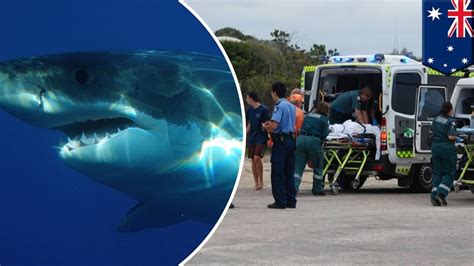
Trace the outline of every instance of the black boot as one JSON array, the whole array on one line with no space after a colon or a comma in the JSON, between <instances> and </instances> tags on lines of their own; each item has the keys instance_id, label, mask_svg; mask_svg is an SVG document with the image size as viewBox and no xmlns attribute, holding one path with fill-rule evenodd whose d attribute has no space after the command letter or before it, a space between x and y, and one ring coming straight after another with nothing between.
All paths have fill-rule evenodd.
<instances>
[{"instance_id":1,"label":"black boot","mask_svg":"<svg viewBox=\"0 0 474 266\"><path fill-rule=\"evenodd\" d=\"M439 193L438 193L436 197L435 197L439 202L441 207L442 206L447 206L447 204L446 197L443 195Z\"/></svg>"},{"instance_id":2,"label":"black boot","mask_svg":"<svg viewBox=\"0 0 474 266\"><path fill-rule=\"evenodd\" d=\"M286 209L286 206L281 206L276 203L272 203L274 204L269 204L267 207L271 209Z\"/></svg>"},{"instance_id":3,"label":"black boot","mask_svg":"<svg viewBox=\"0 0 474 266\"><path fill-rule=\"evenodd\" d=\"M327 194L323 191L319 192L314 192L313 190L312 194L315 196L324 196Z\"/></svg>"},{"instance_id":4,"label":"black boot","mask_svg":"<svg viewBox=\"0 0 474 266\"><path fill-rule=\"evenodd\" d=\"M436 198L432 198L431 201L432 205L435 206L441 206L441 204L439 200L435 197Z\"/></svg>"}]
</instances>

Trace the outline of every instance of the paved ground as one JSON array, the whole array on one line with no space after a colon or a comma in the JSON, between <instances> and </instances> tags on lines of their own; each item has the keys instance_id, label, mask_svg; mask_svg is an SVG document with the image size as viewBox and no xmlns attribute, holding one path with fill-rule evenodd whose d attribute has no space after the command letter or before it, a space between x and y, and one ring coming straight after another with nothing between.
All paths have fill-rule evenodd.
<instances>
[{"instance_id":1,"label":"paved ground","mask_svg":"<svg viewBox=\"0 0 474 266\"><path fill-rule=\"evenodd\" d=\"M352 193L342 192L336 196L314 197L310 192L310 182L305 182L299 196L297 209L275 210L266 209L266 205L273 202L269 185L269 163L266 164L265 175L267 185L263 191L254 191L250 163L246 161L238 192L234 201L236 208L230 210L215 234L205 246L188 264L207 264L219 265L226 264L265 264L288 265L311 264L330 265L359 264L379 265L383 264L399 265L403 264L474 265L474 195L467 191L452 193L448 199L450 205L445 208L431 206L427 194L413 194L404 189L398 188L395 181L379 181L370 178L360 191ZM306 173L303 180L309 181L310 173Z\"/></svg>"}]
</instances>

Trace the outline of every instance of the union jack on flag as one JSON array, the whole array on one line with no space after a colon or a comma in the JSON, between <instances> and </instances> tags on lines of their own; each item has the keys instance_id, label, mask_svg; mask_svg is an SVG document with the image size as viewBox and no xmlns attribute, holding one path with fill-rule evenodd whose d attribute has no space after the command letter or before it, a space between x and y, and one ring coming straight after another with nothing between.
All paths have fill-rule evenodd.
<instances>
[{"instance_id":1,"label":"union jack on flag","mask_svg":"<svg viewBox=\"0 0 474 266\"><path fill-rule=\"evenodd\" d=\"M473 64L473 55L474 51L473 40L473 18L474 16L473 5L470 0L423 0L423 5L422 9L423 15L423 64L444 74L448 75L465 68Z\"/></svg>"}]
</instances>

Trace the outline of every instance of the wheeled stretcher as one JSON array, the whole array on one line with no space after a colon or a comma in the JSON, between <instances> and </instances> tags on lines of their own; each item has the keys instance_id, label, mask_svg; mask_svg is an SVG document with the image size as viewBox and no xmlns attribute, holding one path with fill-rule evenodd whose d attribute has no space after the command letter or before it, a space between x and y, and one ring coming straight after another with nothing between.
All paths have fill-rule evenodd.
<instances>
[{"instance_id":1,"label":"wheeled stretcher","mask_svg":"<svg viewBox=\"0 0 474 266\"><path fill-rule=\"evenodd\" d=\"M460 170L460 174L457 180L455 180L454 187L455 192L459 192L461 186L463 185L470 186L472 191L474 192L474 179L467 179L467 172L474 172L474 167L473 163L474 159L474 129L468 128L462 128L457 130L458 138L457 144L458 152L458 170Z\"/></svg>"},{"instance_id":2,"label":"wheeled stretcher","mask_svg":"<svg viewBox=\"0 0 474 266\"><path fill-rule=\"evenodd\" d=\"M368 160L372 157L377 157L379 151L378 139L380 132L378 128L352 122L345 122L342 132L337 125L331 127L332 131L326 139L323 146L324 151L325 165L323 169L323 176L329 175L328 184L330 186L332 194L336 195L340 191L342 178L346 178L346 173L355 173L355 177L350 184L351 188L358 189L361 185L361 178Z\"/></svg>"}]
</instances>

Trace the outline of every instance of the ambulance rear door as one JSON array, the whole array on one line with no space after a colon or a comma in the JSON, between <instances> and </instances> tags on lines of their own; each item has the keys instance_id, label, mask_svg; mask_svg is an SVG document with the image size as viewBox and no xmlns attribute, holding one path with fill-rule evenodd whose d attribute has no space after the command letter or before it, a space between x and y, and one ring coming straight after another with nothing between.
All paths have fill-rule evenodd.
<instances>
[{"instance_id":1,"label":"ambulance rear door","mask_svg":"<svg viewBox=\"0 0 474 266\"><path fill-rule=\"evenodd\" d=\"M431 125L435 117L439 116L442 105L447 99L447 88L443 86L438 86L422 85L417 88L415 110L415 139L414 152L416 157L423 158L431 157Z\"/></svg>"}]
</instances>

